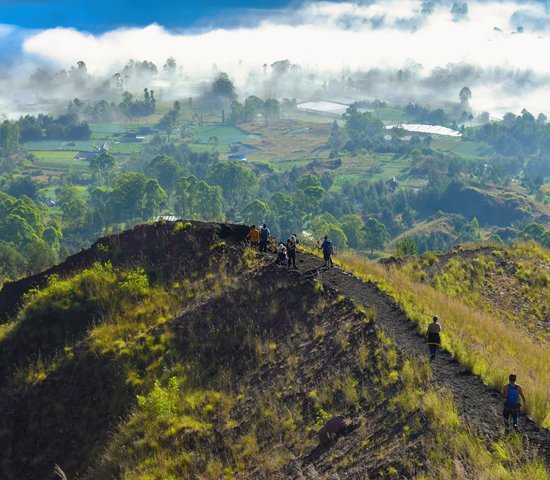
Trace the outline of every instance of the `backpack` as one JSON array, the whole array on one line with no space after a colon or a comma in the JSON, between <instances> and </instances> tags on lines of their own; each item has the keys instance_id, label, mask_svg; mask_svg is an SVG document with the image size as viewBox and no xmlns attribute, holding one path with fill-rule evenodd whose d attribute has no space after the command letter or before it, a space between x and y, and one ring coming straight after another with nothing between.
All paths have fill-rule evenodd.
<instances>
[{"instance_id":1,"label":"backpack","mask_svg":"<svg viewBox=\"0 0 550 480\"><path fill-rule=\"evenodd\" d=\"M514 409L518 407L520 402L519 403L518 385L513 385L513 386L509 384L508 386L508 390L506 398L506 404L505 402L506 407Z\"/></svg>"}]
</instances>

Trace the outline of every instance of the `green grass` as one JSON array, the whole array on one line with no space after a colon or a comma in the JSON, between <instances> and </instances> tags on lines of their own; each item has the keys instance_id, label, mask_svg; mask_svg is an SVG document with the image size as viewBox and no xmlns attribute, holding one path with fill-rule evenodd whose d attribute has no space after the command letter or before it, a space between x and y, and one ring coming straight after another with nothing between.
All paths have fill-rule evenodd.
<instances>
[{"instance_id":1,"label":"green grass","mask_svg":"<svg viewBox=\"0 0 550 480\"><path fill-rule=\"evenodd\" d=\"M449 151L470 159L484 157L488 156L495 152L491 146L478 142L466 141L460 138L447 137L435 135L434 134L431 148Z\"/></svg>"},{"instance_id":2,"label":"green grass","mask_svg":"<svg viewBox=\"0 0 550 480\"><path fill-rule=\"evenodd\" d=\"M348 156L340 157L342 160L342 166L335 171L335 187L340 187L347 181L351 183L357 183L364 180L374 181L387 180L395 176L400 180L405 179L410 165L411 159L405 156L397 157L393 154L366 153L355 156Z\"/></svg>"},{"instance_id":3,"label":"green grass","mask_svg":"<svg viewBox=\"0 0 550 480\"><path fill-rule=\"evenodd\" d=\"M258 137L258 135L246 133L242 130L232 126L216 125L210 125L197 128L197 133L200 143L207 143L211 137L217 137L221 144L225 144L237 142L243 142L249 139Z\"/></svg>"},{"instance_id":4,"label":"green grass","mask_svg":"<svg viewBox=\"0 0 550 480\"><path fill-rule=\"evenodd\" d=\"M225 154L229 153L229 146L226 144L221 144L215 145L211 143L194 143L188 145L193 152L201 153L206 152L210 153L218 151L221 154Z\"/></svg>"},{"instance_id":5,"label":"green grass","mask_svg":"<svg viewBox=\"0 0 550 480\"><path fill-rule=\"evenodd\" d=\"M92 132L91 138L92 140L101 141L108 141L112 138L111 134L107 133L99 132Z\"/></svg>"},{"instance_id":6,"label":"green grass","mask_svg":"<svg viewBox=\"0 0 550 480\"><path fill-rule=\"evenodd\" d=\"M53 150L87 151L92 151L94 146L96 146L99 142L93 140L79 141L71 141L49 140L45 140L41 141L23 143L24 148L30 151Z\"/></svg>"},{"instance_id":7,"label":"green grass","mask_svg":"<svg viewBox=\"0 0 550 480\"><path fill-rule=\"evenodd\" d=\"M70 168L80 171L89 171L89 162L75 159L75 152L69 151L50 151L46 150L44 151L34 151L33 153L37 158L34 162L34 167L42 170L65 171Z\"/></svg>"},{"instance_id":8,"label":"green grass","mask_svg":"<svg viewBox=\"0 0 550 480\"><path fill-rule=\"evenodd\" d=\"M453 298L431 286L419 281L414 275L395 269L389 270L357 255L344 252L335 261L362 279L376 282L381 290L392 296L410 318L419 325L420 331L425 331L431 314L436 311L445 321L445 335L442 345L467 368L477 375L481 376L486 384L498 390L502 387L510 371L515 371L530 395L526 406L528 413L542 426L550 428L550 402L548 395L550 384L550 372L547 367L550 363L550 345L537 342L514 327L491 315L465 304L459 297Z\"/></svg>"},{"instance_id":9,"label":"green grass","mask_svg":"<svg viewBox=\"0 0 550 480\"><path fill-rule=\"evenodd\" d=\"M109 142L109 152L112 154L130 154L139 152L143 147L144 143L132 142L126 143L120 142L122 143Z\"/></svg>"},{"instance_id":10,"label":"green grass","mask_svg":"<svg viewBox=\"0 0 550 480\"><path fill-rule=\"evenodd\" d=\"M49 160L62 161L73 160L76 154L74 151L63 151L41 150L37 150L32 152L35 157L39 160Z\"/></svg>"},{"instance_id":11,"label":"green grass","mask_svg":"<svg viewBox=\"0 0 550 480\"><path fill-rule=\"evenodd\" d=\"M101 133L110 134L122 132L126 129L126 125L119 123L99 123L95 124L90 124L90 127L93 133Z\"/></svg>"},{"instance_id":12,"label":"green grass","mask_svg":"<svg viewBox=\"0 0 550 480\"><path fill-rule=\"evenodd\" d=\"M0 327L1 365L8 383L0 396L0 407L17 411L22 417L8 416L0 440L1 471L9 479L18 468L35 468L26 478L41 478L52 459L34 452L54 452L71 479L83 471L82 478L144 480L268 478L284 478L291 458L299 462L317 447L316 431L336 412L353 420L356 427L318 457L333 472L353 461L375 456L371 465L386 463L388 475L376 478L397 478L400 461L405 470L403 476L427 479L475 478L479 479L548 478L546 469L519 437L501 439L494 445L480 437L460 416L451 395L432 384L429 362L404 362L390 339L375 326L376 310L363 310L318 283L295 291L287 276L258 287L258 257L249 249L247 266L231 275L222 267L211 268L203 279L189 274L154 287L142 268L126 271L98 264L68 279L51 278L47 287L27 294L19 320ZM369 424L371 413L383 423ZM174 233L186 225L176 224Z\"/></svg>"}]
</instances>

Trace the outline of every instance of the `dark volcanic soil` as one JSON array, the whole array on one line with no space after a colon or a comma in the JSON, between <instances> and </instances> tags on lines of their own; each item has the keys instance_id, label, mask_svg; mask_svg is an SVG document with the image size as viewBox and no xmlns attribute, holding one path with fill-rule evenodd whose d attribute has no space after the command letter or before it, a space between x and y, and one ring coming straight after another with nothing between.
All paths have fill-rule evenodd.
<instances>
[{"instance_id":1,"label":"dark volcanic soil","mask_svg":"<svg viewBox=\"0 0 550 480\"><path fill-rule=\"evenodd\" d=\"M426 358L428 353L422 337L413 323L390 297L379 290L375 284L365 282L338 268L325 269L320 258L299 252L297 270L274 266L274 254L261 254L257 276L251 279L241 278L214 303L206 303L172 321L178 344L178 350L182 356L193 356L204 371L222 366L232 367L237 377L247 374L239 369L246 366L242 359L254 359L254 352L244 349L240 341L228 345L222 329L233 329L261 311L262 321L257 323L259 339L265 331L271 334L277 345L289 344L298 359L308 359L293 368L310 391L319 379L312 366L318 365L321 378L329 379L333 368L345 366L352 374L357 362L354 347L344 353L340 347L329 348L343 323L330 314L323 318L326 340L321 346L302 341L295 331L296 323L312 329L308 322L315 290L313 279L327 286L326 296L335 299L339 293L366 308L375 307L376 313L375 324L394 342L402 358ZM13 317L21 303L22 295L31 288L45 285L50 274L70 275L99 261L109 261L115 265L143 265L152 281L192 272L205 273L216 262L218 252L233 253L235 258L241 258L247 227L240 225L208 224L193 222L191 229L176 229L174 224L140 225L132 230L98 240L90 249L71 257L64 263L38 275L6 285L0 293L0 321ZM485 386L479 377L472 375L446 352L440 352L431 365L435 382L451 391L462 416L486 439L494 442L505 434L502 417L502 399L499 393ZM353 431L347 439L343 438L334 449L316 449L301 458L292 459L281 478L320 478L319 474L328 474L358 446ZM356 411L354 420L365 419L375 441L366 449L401 448L393 457L406 458L411 449L420 448L414 437L408 444L394 445L384 435L400 429L402 420L384 408L375 408L371 411L361 408ZM520 432L550 465L550 431L540 429L529 418L521 418ZM279 382L286 369L282 362L267 366L250 379L249 383L269 392L280 388ZM391 464L373 456L367 463L359 458L347 468L348 478L363 478L365 473L383 472ZM362 340L376 342L374 329L353 318L353 308L348 304L351 345ZM210 338L207 349L202 343L213 334L202 330L205 317L220 321L214 332L220 333ZM280 323L278 305L291 315L286 323ZM252 414L245 403L242 408L243 419ZM25 405L21 404L21 424L26 410ZM256 297L257 285L261 286L262 295ZM237 351L239 362L231 365ZM297 395L295 391L287 391L286 396ZM341 307L334 306L334 316ZM396 464L398 471L406 467Z\"/></svg>"},{"instance_id":2,"label":"dark volcanic soil","mask_svg":"<svg viewBox=\"0 0 550 480\"><path fill-rule=\"evenodd\" d=\"M375 284L367 283L336 267L327 270L322 260L311 255L299 253L298 274L314 277L365 307L375 306L377 312L376 323L394 342L405 357L426 357L428 353L422 337L418 332L416 327L390 297L379 290ZM480 378L470 373L446 351L440 351L431 365L435 382L451 391L463 417L486 438L494 441L504 434L502 415L503 400L500 393L485 386ZM550 465L550 431L541 429L528 417L522 417L520 421L520 432L529 439L529 444L534 446ZM526 392L527 398L530 392Z\"/></svg>"}]
</instances>

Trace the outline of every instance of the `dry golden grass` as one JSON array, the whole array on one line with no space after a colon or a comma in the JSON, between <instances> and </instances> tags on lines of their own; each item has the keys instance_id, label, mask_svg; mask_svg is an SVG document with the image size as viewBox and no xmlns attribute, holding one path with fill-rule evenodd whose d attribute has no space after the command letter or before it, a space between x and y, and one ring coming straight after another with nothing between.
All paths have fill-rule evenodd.
<instances>
[{"instance_id":1,"label":"dry golden grass","mask_svg":"<svg viewBox=\"0 0 550 480\"><path fill-rule=\"evenodd\" d=\"M335 262L364 280L371 280L398 302L410 319L417 323L420 330L424 332L432 315L437 314L442 320L444 330L443 347L474 373L481 376L487 385L499 389L505 383L510 372L515 371L526 393L528 414L540 425L550 429L550 345L538 343L517 329L462 303L459 298L451 298L428 285L417 282L401 271L393 269L387 269L356 254L345 252L338 256Z\"/></svg>"}]
</instances>

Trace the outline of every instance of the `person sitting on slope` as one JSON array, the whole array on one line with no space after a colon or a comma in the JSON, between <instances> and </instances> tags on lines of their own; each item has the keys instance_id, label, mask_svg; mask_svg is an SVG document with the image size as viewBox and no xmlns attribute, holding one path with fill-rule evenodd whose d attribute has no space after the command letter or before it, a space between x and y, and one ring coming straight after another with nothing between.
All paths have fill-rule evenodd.
<instances>
[{"instance_id":1,"label":"person sitting on slope","mask_svg":"<svg viewBox=\"0 0 550 480\"><path fill-rule=\"evenodd\" d=\"M277 263L281 265L286 265L287 261L287 249L285 245L281 242L278 247L277 252Z\"/></svg>"}]
</instances>

